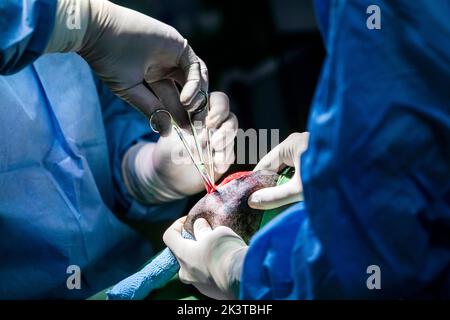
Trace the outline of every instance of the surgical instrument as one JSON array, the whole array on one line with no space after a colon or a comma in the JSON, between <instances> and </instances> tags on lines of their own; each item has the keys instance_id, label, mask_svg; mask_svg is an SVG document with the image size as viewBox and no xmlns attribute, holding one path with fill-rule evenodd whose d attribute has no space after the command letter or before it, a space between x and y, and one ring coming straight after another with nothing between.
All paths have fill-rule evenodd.
<instances>
[{"instance_id":1,"label":"surgical instrument","mask_svg":"<svg viewBox=\"0 0 450 320\"><path fill-rule=\"evenodd\" d=\"M179 137L183 144L191 160L202 178L205 188L208 193L215 191L216 187L214 182L214 178L210 177L214 175L213 169L211 172L212 164L212 155L210 143L210 132L207 128L207 142L208 164L209 170L207 170L203 155L202 149L200 145L196 129L192 121L192 117L191 113L188 113L189 122L196 149L198 154L198 161L192 152L187 139L183 130L174 119L169 111L165 109L158 109L152 113L149 120L149 124L151 128L155 133L159 131L153 123L155 119L154 118L157 114L161 113L166 115L169 119L173 128ZM204 109L205 105L202 109Z\"/></svg>"}]
</instances>

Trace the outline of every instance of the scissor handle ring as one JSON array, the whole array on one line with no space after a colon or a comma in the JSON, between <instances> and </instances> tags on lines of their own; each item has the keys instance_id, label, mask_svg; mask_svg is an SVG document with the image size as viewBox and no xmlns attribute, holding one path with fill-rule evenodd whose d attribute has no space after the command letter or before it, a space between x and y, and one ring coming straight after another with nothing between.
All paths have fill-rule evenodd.
<instances>
[{"instance_id":1,"label":"scissor handle ring","mask_svg":"<svg viewBox=\"0 0 450 320\"><path fill-rule=\"evenodd\" d=\"M189 113L193 114L197 114L200 113L204 111L208 105L208 95L204 90L200 90L199 93L199 94L203 95L204 99L203 97L202 103L199 107L191 112Z\"/></svg>"},{"instance_id":2,"label":"scissor handle ring","mask_svg":"<svg viewBox=\"0 0 450 320\"><path fill-rule=\"evenodd\" d=\"M173 118L171 114L168 110L164 109L160 108L162 109L157 109L151 113L149 120L149 125L153 132L158 133L160 132L154 127L152 123L153 119L153 118L157 113L161 113L161 112L165 113L169 116L171 123L173 122Z\"/></svg>"}]
</instances>

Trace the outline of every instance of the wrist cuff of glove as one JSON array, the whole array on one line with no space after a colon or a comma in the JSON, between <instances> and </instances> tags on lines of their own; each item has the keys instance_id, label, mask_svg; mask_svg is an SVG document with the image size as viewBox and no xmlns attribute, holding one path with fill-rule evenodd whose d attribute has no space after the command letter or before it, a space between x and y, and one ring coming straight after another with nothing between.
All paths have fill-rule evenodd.
<instances>
[{"instance_id":1,"label":"wrist cuff of glove","mask_svg":"<svg viewBox=\"0 0 450 320\"><path fill-rule=\"evenodd\" d=\"M211 258L210 265L210 272L217 285L226 296L230 299L237 299L239 295L240 282L244 259L248 249L248 247L242 239L236 235L231 235L222 239L222 244L215 249Z\"/></svg>"},{"instance_id":2,"label":"wrist cuff of glove","mask_svg":"<svg viewBox=\"0 0 450 320\"><path fill-rule=\"evenodd\" d=\"M59 52L68 52L77 51L81 49L86 32L87 31L90 19L90 0L57 0L57 9L54 28L48 44L45 51L46 53Z\"/></svg>"},{"instance_id":3,"label":"wrist cuff of glove","mask_svg":"<svg viewBox=\"0 0 450 320\"><path fill-rule=\"evenodd\" d=\"M229 274L228 276L230 280L229 285L229 289L231 296L232 294L232 299L238 299L239 297L241 277L243 266L244 260L249 246L245 246L235 252L232 258L232 265L233 267L229 269Z\"/></svg>"},{"instance_id":4,"label":"wrist cuff of glove","mask_svg":"<svg viewBox=\"0 0 450 320\"><path fill-rule=\"evenodd\" d=\"M163 179L159 177L157 172L154 170L155 166L153 162L153 155L156 145L155 143L142 142L130 148L125 155L122 161L122 175L126 187L129 193L137 200L145 204L154 204L167 202L177 200L183 198L184 195L173 190L167 186Z\"/></svg>"}]
</instances>

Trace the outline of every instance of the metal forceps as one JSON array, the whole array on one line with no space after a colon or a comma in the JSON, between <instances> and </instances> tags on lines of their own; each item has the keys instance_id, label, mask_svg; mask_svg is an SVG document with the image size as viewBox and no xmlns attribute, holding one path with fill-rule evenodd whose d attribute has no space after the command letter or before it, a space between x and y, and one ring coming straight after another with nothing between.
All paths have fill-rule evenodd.
<instances>
[{"instance_id":1,"label":"metal forceps","mask_svg":"<svg viewBox=\"0 0 450 320\"><path fill-rule=\"evenodd\" d=\"M188 112L189 123L199 160L197 160L192 152L184 132L174 119L169 111L165 109L156 109L151 115L149 121L149 125L154 132L158 132L158 131L153 124L153 118L159 113L164 113L169 117L172 127L179 137L188 153L191 160L201 176L205 186L206 191L209 193L215 191L214 168L211 144L211 133L208 127L206 125L201 129L205 129L206 133L207 162L205 162L202 150L197 133L197 131L192 120L192 116L205 110L205 108L209 108L208 96L205 92L201 91L200 92L205 97L199 108L198 108L192 112Z\"/></svg>"}]
</instances>

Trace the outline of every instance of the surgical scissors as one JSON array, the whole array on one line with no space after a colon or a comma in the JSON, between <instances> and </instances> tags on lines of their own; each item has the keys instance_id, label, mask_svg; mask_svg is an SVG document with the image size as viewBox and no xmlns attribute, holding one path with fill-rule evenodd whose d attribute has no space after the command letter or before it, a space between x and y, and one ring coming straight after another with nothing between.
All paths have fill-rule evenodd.
<instances>
[{"instance_id":1,"label":"surgical scissors","mask_svg":"<svg viewBox=\"0 0 450 320\"><path fill-rule=\"evenodd\" d=\"M199 160L197 161L191 150L189 143L182 129L174 119L169 111L165 109L158 109L153 112L150 117L149 122L150 127L154 132L158 132L158 130L153 124L154 117L159 113L165 113L169 118L172 126L182 142L190 158L203 180L205 188L208 193L215 191L214 168L211 141L211 132L207 126L202 127L206 133L207 162L205 162L196 129L192 121L192 117L196 114L204 111L207 106L209 112L207 93L200 91L204 96L204 100L200 107L196 110L192 112L188 112L189 123ZM208 165L208 170L206 167L206 163Z\"/></svg>"}]
</instances>

